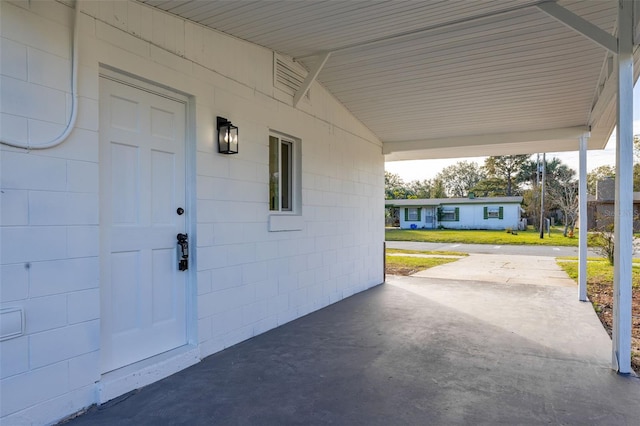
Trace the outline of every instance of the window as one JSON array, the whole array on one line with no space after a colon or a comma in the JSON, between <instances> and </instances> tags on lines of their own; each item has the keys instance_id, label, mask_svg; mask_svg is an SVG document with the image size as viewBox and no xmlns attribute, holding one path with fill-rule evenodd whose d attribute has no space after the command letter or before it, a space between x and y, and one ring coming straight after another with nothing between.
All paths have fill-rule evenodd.
<instances>
[{"instance_id":1,"label":"window","mask_svg":"<svg viewBox=\"0 0 640 426\"><path fill-rule=\"evenodd\" d=\"M269 135L269 210L272 212L299 212L300 197L299 150L299 141L292 138L289 138L275 134Z\"/></svg>"},{"instance_id":2,"label":"window","mask_svg":"<svg viewBox=\"0 0 640 426\"><path fill-rule=\"evenodd\" d=\"M421 208L406 208L405 211L405 221L421 221Z\"/></svg>"},{"instance_id":3,"label":"window","mask_svg":"<svg viewBox=\"0 0 640 426\"><path fill-rule=\"evenodd\" d=\"M496 206L487 206L489 207L484 207L484 219L503 219L503 208L501 205L500 207Z\"/></svg>"},{"instance_id":4,"label":"window","mask_svg":"<svg viewBox=\"0 0 640 426\"><path fill-rule=\"evenodd\" d=\"M301 140L277 133L271 132L269 136L269 215L268 224L270 232L293 231L301 231L304 227L304 220L302 214L301 167Z\"/></svg>"},{"instance_id":5,"label":"window","mask_svg":"<svg viewBox=\"0 0 640 426\"><path fill-rule=\"evenodd\" d=\"M439 221L459 221L459 207L443 207L438 210Z\"/></svg>"}]
</instances>

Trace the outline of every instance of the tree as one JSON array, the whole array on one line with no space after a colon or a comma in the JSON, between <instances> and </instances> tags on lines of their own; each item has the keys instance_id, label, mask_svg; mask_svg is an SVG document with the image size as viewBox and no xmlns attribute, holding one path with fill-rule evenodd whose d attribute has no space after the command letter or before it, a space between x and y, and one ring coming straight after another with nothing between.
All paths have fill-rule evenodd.
<instances>
[{"instance_id":1,"label":"tree","mask_svg":"<svg viewBox=\"0 0 640 426\"><path fill-rule=\"evenodd\" d=\"M587 173L587 192L592 195L596 195L596 189L599 181L603 179L616 177L616 170L613 166L605 165L603 166L599 166Z\"/></svg>"},{"instance_id":2,"label":"tree","mask_svg":"<svg viewBox=\"0 0 640 426\"><path fill-rule=\"evenodd\" d=\"M538 169L538 162L535 160L527 160L522 166L519 173L517 174L516 181L531 187L537 184L539 176L541 178L540 172ZM576 173L559 159L554 156L551 160L547 160L545 166L547 182L555 180L555 176L564 174L568 170L575 174Z\"/></svg>"},{"instance_id":3,"label":"tree","mask_svg":"<svg viewBox=\"0 0 640 426\"><path fill-rule=\"evenodd\" d=\"M451 197L464 197L482 180L486 177L485 173L475 162L459 161L458 163L444 168L436 177L443 185L447 195Z\"/></svg>"},{"instance_id":4,"label":"tree","mask_svg":"<svg viewBox=\"0 0 640 426\"><path fill-rule=\"evenodd\" d=\"M522 194L526 196L524 202L527 215L533 220L534 226L538 229L540 221L540 190L541 176L538 171L538 163L534 160L530 160L524 163L517 178L519 182L525 185L529 188ZM561 186L566 184L572 180L575 175L575 171L564 164L556 157L546 161L545 190L547 193L553 188L560 192ZM563 208L551 197L545 197L545 202L544 211L548 212L553 208Z\"/></svg>"},{"instance_id":5,"label":"tree","mask_svg":"<svg viewBox=\"0 0 640 426\"><path fill-rule=\"evenodd\" d=\"M421 181L417 180L413 181L408 184L408 191L417 198L421 199L430 198L444 198L446 195L442 186L442 182L437 179L426 179Z\"/></svg>"},{"instance_id":6,"label":"tree","mask_svg":"<svg viewBox=\"0 0 640 426\"><path fill-rule=\"evenodd\" d=\"M597 182L606 178L615 178L616 174L615 167L610 165L604 165L596 168L587 174L587 191L589 194L596 195L596 190ZM640 135L634 135L633 144L634 159L633 172L633 191L640 192Z\"/></svg>"},{"instance_id":7,"label":"tree","mask_svg":"<svg viewBox=\"0 0 640 426\"><path fill-rule=\"evenodd\" d=\"M564 220L564 236L566 237L570 228L573 233L579 212L579 206L578 181L573 179L574 172L570 169L562 171L564 172L556 177L556 181L549 185L547 190L551 204L559 209L563 212Z\"/></svg>"},{"instance_id":8,"label":"tree","mask_svg":"<svg viewBox=\"0 0 640 426\"><path fill-rule=\"evenodd\" d=\"M436 178L432 179L432 197L430 198L446 198L447 196L445 188L443 183L442 180L436 177Z\"/></svg>"},{"instance_id":9,"label":"tree","mask_svg":"<svg viewBox=\"0 0 640 426\"><path fill-rule=\"evenodd\" d=\"M634 135L634 155L633 178L633 191L640 191L640 135Z\"/></svg>"},{"instance_id":10,"label":"tree","mask_svg":"<svg viewBox=\"0 0 640 426\"><path fill-rule=\"evenodd\" d=\"M522 168L529 160L530 156L531 155L526 154L522 155L492 156L485 159L484 169L490 178L502 178L506 184L505 195L512 196L517 190L517 183L516 179Z\"/></svg>"},{"instance_id":11,"label":"tree","mask_svg":"<svg viewBox=\"0 0 640 426\"><path fill-rule=\"evenodd\" d=\"M480 181L476 185L472 190L475 194L479 196L490 197L505 196L506 194L507 183L504 179L496 177L490 177Z\"/></svg>"},{"instance_id":12,"label":"tree","mask_svg":"<svg viewBox=\"0 0 640 426\"><path fill-rule=\"evenodd\" d=\"M404 182L399 175L385 171L385 199L404 199L408 198L410 194L407 187Z\"/></svg>"}]
</instances>

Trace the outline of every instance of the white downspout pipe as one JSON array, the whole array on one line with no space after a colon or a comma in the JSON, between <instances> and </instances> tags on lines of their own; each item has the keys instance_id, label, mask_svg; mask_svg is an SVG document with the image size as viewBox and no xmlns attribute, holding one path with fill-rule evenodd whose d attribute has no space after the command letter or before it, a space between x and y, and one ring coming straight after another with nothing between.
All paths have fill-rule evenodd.
<instances>
[{"instance_id":1,"label":"white downspout pipe","mask_svg":"<svg viewBox=\"0 0 640 426\"><path fill-rule=\"evenodd\" d=\"M30 141L28 137L26 141L20 141L4 138L0 139L0 144L22 149L33 150L46 149L54 147L65 141L75 126L78 110L78 92L77 88L78 72L78 32L79 34L78 25L80 13L80 0L76 0L74 5L75 11L73 23L73 29L71 62L71 87L72 97L71 114L64 130L56 137L48 141L34 142Z\"/></svg>"}]
</instances>

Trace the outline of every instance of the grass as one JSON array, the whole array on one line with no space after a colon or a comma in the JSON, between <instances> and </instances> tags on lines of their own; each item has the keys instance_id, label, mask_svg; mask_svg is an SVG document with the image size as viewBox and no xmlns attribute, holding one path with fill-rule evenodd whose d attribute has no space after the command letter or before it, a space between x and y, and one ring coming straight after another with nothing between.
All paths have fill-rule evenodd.
<instances>
[{"instance_id":1,"label":"grass","mask_svg":"<svg viewBox=\"0 0 640 426\"><path fill-rule=\"evenodd\" d=\"M539 232L533 229L529 229L525 231L518 231L516 235L508 233L503 230L410 230L386 229L385 234L386 241L410 241L444 243L481 244L502 245L537 245L560 246L578 246L578 237L570 238L564 237L562 233L562 228L552 228L551 235L545 234L544 239L540 239Z\"/></svg>"},{"instance_id":2,"label":"grass","mask_svg":"<svg viewBox=\"0 0 640 426\"><path fill-rule=\"evenodd\" d=\"M607 332L611 335L614 321L613 308L614 293L613 288L613 268L606 259L595 259L587 261L587 295L592 304L594 309ZM634 260L632 271L632 294L631 307L632 311L631 366L640 375L640 264ZM558 259L557 263L571 278L577 281L578 277L578 263L572 260L562 260Z\"/></svg>"},{"instance_id":3,"label":"grass","mask_svg":"<svg viewBox=\"0 0 640 426\"><path fill-rule=\"evenodd\" d=\"M410 275L422 270L432 268L435 266L443 265L446 263L454 262L459 259L439 257L420 257L398 256L387 256L387 273L399 275Z\"/></svg>"},{"instance_id":4,"label":"grass","mask_svg":"<svg viewBox=\"0 0 640 426\"><path fill-rule=\"evenodd\" d=\"M577 261L579 260L577 256L560 256L555 258L558 261ZM607 259L605 259L601 257L588 257L587 260L589 262L607 262ZM632 261L634 267L636 267L640 266L640 259L638 258L633 258Z\"/></svg>"},{"instance_id":5,"label":"grass","mask_svg":"<svg viewBox=\"0 0 640 426\"><path fill-rule=\"evenodd\" d=\"M433 256L442 255L465 256L469 255L466 253L454 251L440 251L426 250L428 251L420 250L413 250L399 249L387 248L385 253L395 253L412 254L416 254L435 255Z\"/></svg>"},{"instance_id":6,"label":"grass","mask_svg":"<svg viewBox=\"0 0 640 426\"><path fill-rule=\"evenodd\" d=\"M410 275L423 270L440 265L457 261L459 259L453 258L431 257L395 256L386 255L386 274L403 275ZM404 253L421 254L449 254L453 253L458 254L455 252L433 252L408 250ZM398 250L392 252L396 253L403 252Z\"/></svg>"},{"instance_id":7,"label":"grass","mask_svg":"<svg viewBox=\"0 0 640 426\"><path fill-rule=\"evenodd\" d=\"M610 265L606 259L594 258L589 258L587 264L587 285L594 284L613 284L613 266ZM577 281L578 279L578 263L571 260L577 260L577 258L558 258L557 261L558 265L573 279ZM640 268L634 267L632 270L632 288L640 288ZM640 259L634 259L634 266L636 266L640 263Z\"/></svg>"}]
</instances>

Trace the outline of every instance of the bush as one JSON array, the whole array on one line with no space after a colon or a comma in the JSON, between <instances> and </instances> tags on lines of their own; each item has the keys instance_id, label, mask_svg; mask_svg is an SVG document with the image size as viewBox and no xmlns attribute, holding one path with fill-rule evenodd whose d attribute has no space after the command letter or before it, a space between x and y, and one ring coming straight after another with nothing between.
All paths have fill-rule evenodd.
<instances>
[{"instance_id":1,"label":"bush","mask_svg":"<svg viewBox=\"0 0 640 426\"><path fill-rule=\"evenodd\" d=\"M613 267L614 261L615 238L613 229L613 225L609 225L605 230L596 232L589 234L588 241L588 245L592 247L597 253L606 258Z\"/></svg>"}]
</instances>

